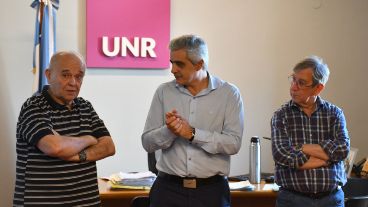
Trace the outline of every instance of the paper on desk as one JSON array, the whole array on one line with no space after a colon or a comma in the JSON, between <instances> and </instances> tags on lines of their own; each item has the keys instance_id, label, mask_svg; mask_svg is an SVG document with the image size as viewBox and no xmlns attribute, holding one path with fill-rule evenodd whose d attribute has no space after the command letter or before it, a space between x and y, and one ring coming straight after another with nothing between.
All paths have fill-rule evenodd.
<instances>
[{"instance_id":1,"label":"paper on desk","mask_svg":"<svg viewBox=\"0 0 368 207\"><path fill-rule=\"evenodd\" d=\"M112 180L116 182L120 182L126 180L138 180L153 179L153 181L156 177L156 175L150 171L145 172L129 173L120 172L115 174L110 175L109 180Z\"/></svg>"},{"instance_id":2,"label":"paper on desk","mask_svg":"<svg viewBox=\"0 0 368 207\"><path fill-rule=\"evenodd\" d=\"M247 181L233 182L229 182L230 191L231 190L248 190L250 191L255 189L255 186L250 183L248 179Z\"/></svg>"},{"instance_id":3,"label":"paper on desk","mask_svg":"<svg viewBox=\"0 0 368 207\"><path fill-rule=\"evenodd\" d=\"M275 183L271 184L265 184L263 188L263 190L267 190L278 191L279 190L279 186Z\"/></svg>"},{"instance_id":4,"label":"paper on desk","mask_svg":"<svg viewBox=\"0 0 368 207\"><path fill-rule=\"evenodd\" d=\"M119 175L120 178L123 179L138 179L152 177L156 177L156 175L150 171L146 171L146 172L129 173L120 172Z\"/></svg>"},{"instance_id":5,"label":"paper on desk","mask_svg":"<svg viewBox=\"0 0 368 207\"><path fill-rule=\"evenodd\" d=\"M142 190L148 190L151 188L148 186L135 186L123 185L116 183L113 181L109 181L110 183L111 188L114 189L127 189Z\"/></svg>"},{"instance_id":6,"label":"paper on desk","mask_svg":"<svg viewBox=\"0 0 368 207\"><path fill-rule=\"evenodd\" d=\"M151 187L156 178L156 175L149 171L145 172L129 173L120 172L115 174L110 175L109 179L112 184L113 189L114 188L123 188L132 187L136 188L147 187Z\"/></svg>"}]
</instances>

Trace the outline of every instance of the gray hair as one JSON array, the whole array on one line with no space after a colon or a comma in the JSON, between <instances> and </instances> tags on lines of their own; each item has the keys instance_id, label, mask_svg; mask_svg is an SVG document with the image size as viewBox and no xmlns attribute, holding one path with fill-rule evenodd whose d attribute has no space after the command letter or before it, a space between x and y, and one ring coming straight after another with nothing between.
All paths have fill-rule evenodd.
<instances>
[{"instance_id":1,"label":"gray hair","mask_svg":"<svg viewBox=\"0 0 368 207\"><path fill-rule=\"evenodd\" d=\"M326 63L323 62L322 58L321 58L317 56L309 56L300 62L296 64L296 65L293 69L294 72L297 72L306 69L311 68L313 71L313 85L321 84L325 85L327 83L329 76L330 72L328 67Z\"/></svg>"},{"instance_id":2,"label":"gray hair","mask_svg":"<svg viewBox=\"0 0 368 207\"><path fill-rule=\"evenodd\" d=\"M203 60L204 64L203 69L206 70L208 69L208 50L207 45L203 39L197 36L193 35L184 35L179 37L178 37L170 41L169 48L171 52L176 51L181 49L185 49L187 54L188 59L194 64L196 64L201 60Z\"/></svg>"}]
</instances>

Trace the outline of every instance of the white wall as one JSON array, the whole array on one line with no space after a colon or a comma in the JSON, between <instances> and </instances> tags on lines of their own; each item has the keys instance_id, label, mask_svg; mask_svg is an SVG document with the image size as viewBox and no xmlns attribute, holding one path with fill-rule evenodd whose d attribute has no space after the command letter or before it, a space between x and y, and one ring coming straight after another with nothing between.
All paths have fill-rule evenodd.
<instances>
[{"instance_id":1,"label":"white wall","mask_svg":"<svg viewBox=\"0 0 368 207\"><path fill-rule=\"evenodd\" d=\"M199 34L208 42L210 53L210 72L236 85L240 88L245 104L245 132L241 151L232 158L231 175L248 173L248 149L250 136L270 136L269 122L274 111L289 98L287 77L295 63L307 55L315 54L323 57L330 66L331 75L323 96L344 109L353 147L359 148L358 159L368 155L367 145L365 141L365 128L368 123L368 114L365 109L368 101L367 93L368 87L366 62L368 47L368 12L368 1L362 0L347 1L343 0L203 0L171 0L171 37L189 33ZM171 80L170 70L131 70L109 69L89 69L80 95L91 101L99 114L103 118L115 141L117 152L115 156L98 162L99 175L104 176L120 171L141 171L147 169L146 154L141 146L140 137L153 93L160 83ZM0 206L11 206L15 174L15 127L20 108L25 99L30 96L33 77L31 71L35 11L29 7L30 1L7 1L0 7L0 66L1 70L0 83L0 162ZM85 55L85 1L63 0L60 4L57 23L57 47L61 50L76 50ZM273 166L270 143L262 140L262 171L272 172Z\"/></svg>"}]
</instances>

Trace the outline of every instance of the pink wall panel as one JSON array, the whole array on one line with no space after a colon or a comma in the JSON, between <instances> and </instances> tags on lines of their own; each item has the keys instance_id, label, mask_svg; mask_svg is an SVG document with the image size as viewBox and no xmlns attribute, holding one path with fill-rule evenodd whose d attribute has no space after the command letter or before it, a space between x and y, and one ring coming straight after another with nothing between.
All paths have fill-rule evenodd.
<instances>
[{"instance_id":1,"label":"pink wall panel","mask_svg":"<svg viewBox=\"0 0 368 207\"><path fill-rule=\"evenodd\" d=\"M87 0L87 66L90 68L96 67L101 68L130 68L163 69L169 67L169 54L168 45L170 38L170 0ZM103 37L105 37L105 45L103 42Z\"/></svg>"}]
</instances>

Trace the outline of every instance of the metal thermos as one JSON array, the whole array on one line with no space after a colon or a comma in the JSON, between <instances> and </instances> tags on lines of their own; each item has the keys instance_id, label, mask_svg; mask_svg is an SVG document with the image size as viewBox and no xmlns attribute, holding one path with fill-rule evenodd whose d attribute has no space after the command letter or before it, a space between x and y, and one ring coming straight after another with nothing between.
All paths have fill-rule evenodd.
<instances>
[{"instance_id":1,"label":"metal thermos","mask_svg":"<svg viewBox=\"0 0 368 207\"><path fill-rule=\"evenodd\" d=\"M251 138L250 149L250 169L250 182L253 183L260 183L261 178L260 171L260 140L258 136L254 136Z\"/></svg>"}]
</instances>

